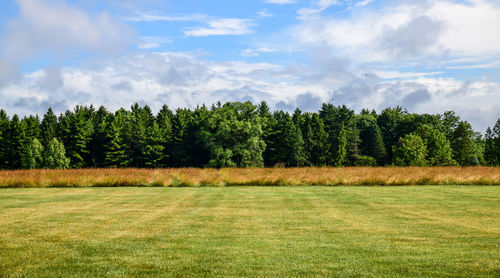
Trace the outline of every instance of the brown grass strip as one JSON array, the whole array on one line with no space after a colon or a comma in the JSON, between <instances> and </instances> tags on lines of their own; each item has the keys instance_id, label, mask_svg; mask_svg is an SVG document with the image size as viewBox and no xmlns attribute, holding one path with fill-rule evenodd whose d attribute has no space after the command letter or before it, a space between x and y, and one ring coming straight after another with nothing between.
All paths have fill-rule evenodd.
<instances>
[{"instance_id":1,"label":"brown grass strip","mask_svg":"<svg viewBox=\"0 0 500 278\"><path fill-rule=\"evenodd\" d=\"M137 187L145 186L166 187L209 186L339 186L366 185L388 185L392 186L415 185L500 185L500 168L496 167L382 167L347 167L343 168L323 167L308 167L306 168L248 168L202 169L194 168L172 169L86 169L64 170L28 170L0 171L0 188L69 187L118 187L122 186Z\"/></svg>"}]
</instances>

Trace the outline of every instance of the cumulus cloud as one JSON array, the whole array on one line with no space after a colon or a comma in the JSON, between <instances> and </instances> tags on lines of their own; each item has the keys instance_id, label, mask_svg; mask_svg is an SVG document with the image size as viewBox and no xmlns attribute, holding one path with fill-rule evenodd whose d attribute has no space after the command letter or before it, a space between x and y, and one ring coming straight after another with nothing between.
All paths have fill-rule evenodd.
<instances>
[{"instance_id":1,"label":"cumulus cloud","mask_svg":"<svg viewBox=\"0 0 500 278\"><path fill-rule=\"evenodd\" d=\"M97 51L105 53L112 53L122 48L133 38L133 32L125 25L115 20L108 14L104 12L94 16L60 1L32 0L16 0L20 11L19 17L6 23L6 34L2 41L4 55L17 59L23 59L31 57L35 57L41 53L48 52L55 54L83 51Z\"/></svg>"},{"instance_id":2,"label":"cumulus cloud","mask_svg":"<svg viewBox=\"0 0 500 278\"><path fill-rule=\"evenodd\" d=\"M395 5L374 9L361 5L343 17L336 17L323 14L321 6L297 11L302 22L293 28L290 33L294 36L296 42L311 45L325 43L332 47L336 52L354 57L361 62L384 62L397 61L425 56L447 55L447 57L464 58L468 57L481 58L489 57L494 58L500 54L500 31L500 16L500 5L494 1L479 0L473 1L398 1Z\"/></svg>"},{"instance_id":3,"label":"cumulus cloud","mask_svg":"<svg viewBox=\"0 0 500 278\"><path fill-rule=\"evenodd\" d=\"M8 60L2 57L0 57L0 88L13 81L16 80L21 77L18 67L14 64Z\"/></svg>"},{"instance_id":4,"label":"cumulus cloud","mask_svg":"<svg viewBox=\"0 0 500 278\"><path fill-rule=\"evenodd\" d=\"M321 102L331 102L338 106L344 104L359 111L363 108L380 110L390 106L403 105L412 112L425 113L441 113L447 110L454 110L465 119L470 121L477 130L483 130L500 116L499 83L482 81L466 82L450 78L446 79L423 74L416 74L406 80L388 80L371 73L364 73L350 66L349 60L332 57L325 59L323 66L317 61L307 65L281 65L265 63L250 63L235 61L223 62L204 59L195 53L143 53L108 59L97 68L48 68L25 76L18 82L6 85L0 92L0 107L7 109L9 113L30 114L34 113L43 114L50 105L59 112L79 104L104 105L112 110L129 106L135 102L150 105L156 112L164 103L173 108L210 104L220 101L266 101L274 108L292 111L297 107L305 111L314 111L320 108Z\"/></svg>"}]
</instances>

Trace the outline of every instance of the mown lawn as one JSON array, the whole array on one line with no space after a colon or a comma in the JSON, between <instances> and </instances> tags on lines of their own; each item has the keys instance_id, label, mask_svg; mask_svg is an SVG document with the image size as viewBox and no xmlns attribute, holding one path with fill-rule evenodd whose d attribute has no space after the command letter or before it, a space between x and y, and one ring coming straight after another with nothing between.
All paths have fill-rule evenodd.
<instances>
[{"instance_id":1,"label":"mown lawn","mask_svg":"<svg viewBox=\"0 0 500 278\"><path fill-rule=\"evenodd\" d=\"M500 276L500 187L462 186L410 186L406 187L240 187L178 188L92 188L0 189L0 277L81 277L232 276L259 277L278 276L399 277Z\"/></svg>"}]
</instances>

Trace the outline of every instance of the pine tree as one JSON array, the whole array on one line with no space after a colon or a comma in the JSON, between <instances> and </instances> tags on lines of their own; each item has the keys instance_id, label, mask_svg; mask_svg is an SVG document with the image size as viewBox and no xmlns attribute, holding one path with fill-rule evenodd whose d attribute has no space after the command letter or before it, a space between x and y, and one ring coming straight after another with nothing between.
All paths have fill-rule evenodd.
<instances>
[{"instance_id":1,"label":"pine tree","mask_svg":"<svg viewBox=\"0 0 500 278\"><path fill-rule=\"evenodd\" d=\"M42 145L37 138L33 138L30 143L26 145L23 151L21 159L21 167L24 169L34 169L43 168L43 152L44 150Z\"/></svg>"},{"instance_id":2,"label":"pine tree","mask_svg":"<svg viewBox=\"0 0 500 278\"><path fill-rule=\"evenodd\" d=\"M68 156L70 159L72 168L84 168L92 165L92 160L89 148L89 143L92 139L93 129L92 123L90 119L89 110L84 107L77 106L73 112L69 111L66 111L65 115L60 118L60 136L66 149Z\"/></svg>"},{"instance_id":3,"label":"pine tree","mask_svg":"<svg viewBox=\"0 0 500 278\"><path fill-rule=\"evenodd\" d=\"M48 144L53 138L57 137L57 135L58 121L56 116L53 112L52 108L49 108L47 112L43 117L40 126L41 139L41 143L44 145L48 145Z\"/></svg>"},{"instance_id":4,"label":"pine tree","mask_svg":"<svg viewBox=\"0 0 500 278\"><path fill-rule=\"evenodd\" d=\"M117 111L115 115L108 126L107 141L108 142L105 147L106 151L105 160L105 165L112 168L121 167L126 167L130 165L130 159L128 155L128 147L125 141L126 126L129 117L128 112L122 109L122 110Z\"/></svg>"},{"instance_id":5,"label":"pine tree","mask_svg":"<svg viewBox=\"0 0 500 278\"><path fill-rule=\"evenodd\" d=\"M146 157L145 164L147 167L156 168L160 167L160 162L164 159L165 155L164 150L165 150L164 143L164 138L162 135L161 130L159 126L155 120L147 132L146 145L146 152L145 150Z\"/></svg>"},{"instance_id":6,"label":"pine tree","mask_svg":"<svg viewBox=\"0 0 500 278\"><path fill-rule=\"evenodd\" d=\"M163 105L156 117L157 122L159 126L161 135L163 138L164 156L159 163L160 163L160 167L168 167L171 165L170 160L170 153L173 146L173 123L174 115L167 105Z\"/></svg>"},{"instance_id":7,"label":"pine tree","mask_svg":"<svg viewBox=\"0 0 500 278\"><path fill-rule=\"evenodd\" d=\"M498 119L493 129L493 153L496 153L496 159L497 165L500 164L500 119Z\"/></svg>"},{"instance_id":8,"label":"pine tree","mask_svg":"<svg viewBox=\"0 0 500 278\"><path fill-rule=\"evenodd\" d=\"M9 125L5 134L5 138L4 142L5 146L5 165L7 169L19 169L21 166L21 158L26 142L26 128L25 123L21 122L18 116L14 115L9 123Z\"/></svg>"},{"instance_id":9,"label":"pine tree","mask_svg":"<svg viewBox=\"0 0 500 278\"><path fill-rule=\"evenodd\" d=\"M9 133L8 135L10 121L8 117L6 112L2 109L1 111L0 109L0 169L4 169L8 168L8 150L7 146L8 138Z\"/></svg>"},{"instance_id":10,"label":"pine tree","mask_svg":"<svg viewBox=\"0 0 500 278\"><path fill-rule=\"evenodd\" d=\"M44 168L53 169L65 169L69 168L70 159L66 157L66 153L65 148L62 142L59 142L56 138L52 138L43 152L43 156Z\"/></svg>"},{"instance_id":11,"label":"pine tree","mask_svg":"<svg viewBox=\"0 0 500 278\"><path fill-rule=\"evenodd\" d=\"M478 159L475 153L475 143L473 139L474 133L469 123L468 122L460 121L457 126L451 135L452 139L451 144L453 151L453 157L461 166L465 166L474 165Z\"/></svg>"},{"instance_id":12,"label":"pine tree","mask_svg":"<svg viewBox=\"0 0 500 278\"><path fill-rule=\"evenodd\" d=\"M358 117L356 121L357 128L359 129L359 134L361 142L359 147L360 149L361 155L373 157L379 165L383 165L387 160L387 152L383 140L381 131L377 123L375 118L370 114L365 114Z\"/></svg>"},{"instance_id":13,"label":"pine tree","mask_svg":"<svg viewBox=\"0 0 500 278\"><path fill-rule=\"evenodd\" d=\"M486 131L485 138L484 159L485 157L486 164L490 166L497 166L498 164L495 142L493 133L490 127L488 127Z\"/></svg>"}]
</instances>

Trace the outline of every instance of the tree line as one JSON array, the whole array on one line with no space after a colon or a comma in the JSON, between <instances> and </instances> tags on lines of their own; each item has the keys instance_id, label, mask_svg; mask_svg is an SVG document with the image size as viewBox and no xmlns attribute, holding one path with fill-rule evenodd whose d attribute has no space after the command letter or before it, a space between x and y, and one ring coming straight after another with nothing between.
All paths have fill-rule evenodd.
<instances>
[{"instance_id":1,"label":"tree line","mask_svg":"<svg viewBox=\"0 0 500 278\"><path fill-rule=\"evenodd\" d=\"M104 167L146 167L150 168L167 167L261 167L332 166L460 166L483 165L498 166L500 162L500 119L482 135L474 131L469 123L460 119L452 110L439 114L413 114L400 107L388 108L379 113L365 109L358 114L347 107L324 103L317 113L304 113L297 109L292 114L282 111L271 111L266 102L255 105L250 102L230 102L223 104L219 102L209 107L204 105L193 109L180 108L173 112L165 104L155 116L149 107L135 104L128 110L122 108L113 113L104 107L80 106L56 116L51 108L41 118L32 115L21 118L16 114L10 118L4 110L0 110L0 169L71 168Z\"/></svg>"}]
</instances>

